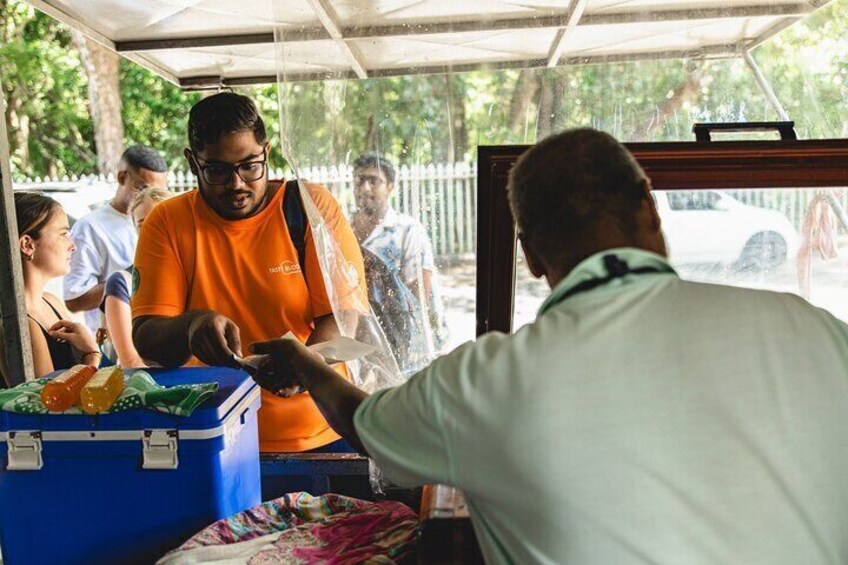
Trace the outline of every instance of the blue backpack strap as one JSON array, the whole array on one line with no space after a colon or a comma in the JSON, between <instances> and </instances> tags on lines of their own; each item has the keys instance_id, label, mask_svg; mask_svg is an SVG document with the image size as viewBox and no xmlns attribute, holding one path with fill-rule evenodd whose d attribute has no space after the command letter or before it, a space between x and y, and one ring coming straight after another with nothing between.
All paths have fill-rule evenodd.
<instances>
[{"instance_id":1,"label":"blue backpack strap","mask_svg":"<svg viewBox=\"0 0 848 565\"><path fill-rule=\"evenodd\" d=\"M305 256L306 246L305 242L306 224L305 210L300 196L298 182L297 180L291 180L285 183L285 191L283 203L283 212L288 228L291 240L297 252L299 262L301 269L305 277Z\"/></svg>"}]
</instances>

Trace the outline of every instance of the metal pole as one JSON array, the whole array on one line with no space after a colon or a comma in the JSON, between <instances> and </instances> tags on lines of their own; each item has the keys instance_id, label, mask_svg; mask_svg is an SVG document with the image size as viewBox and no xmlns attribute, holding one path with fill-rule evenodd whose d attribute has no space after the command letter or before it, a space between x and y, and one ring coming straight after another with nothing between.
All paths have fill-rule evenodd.
<instances>
[{"instance_id":1,"label":"metal pole","mask_svg":"<svg viewBox=\"0 0 848 565\"><path fill-rule=\"evenodd\" d=\"M753 73L758 84L768 100L777 112L781 120L786 121L791 121L788 114L778 99L772 87L760 69L751 55L749 50L743 50L743 57L746 63Z\"/></svg>"},{"instance_id":2,"label":"metal pole","mask_svg":"<svg viewBox=\"0 0 848 565\"><path fill-rule=\"evenodd\" d=\"M5 101L0 96L0 183L2 187L2 198L0 198L0 317L2 321L3 370L7 386L13 386L34 378L34 373L24 295L24 286L11 175L9 149L5 116Z\"/></svg>"}]
</instances>

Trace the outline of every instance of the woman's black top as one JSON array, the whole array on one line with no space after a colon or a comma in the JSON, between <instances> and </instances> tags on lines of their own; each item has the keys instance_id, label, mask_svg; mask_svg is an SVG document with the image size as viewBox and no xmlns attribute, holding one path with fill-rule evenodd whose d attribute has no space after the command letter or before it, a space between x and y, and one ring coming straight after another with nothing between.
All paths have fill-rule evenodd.
<instances>
[{"instance_id":1,"label":"woman's black top","mask_svg":"<svg viewBox=\"0 0 848 565\"><path fill-rule=\"evenodd\" d=\"M79 363L77 352L69 342L57 339L51 336L45 328L28 313L27 316L35 322L41 330L45 338L54 369L59 370L67 369ZM45 302L56 315L60 321L62 317L49 301L42 297Z\"/></svg>"}]
</instances>

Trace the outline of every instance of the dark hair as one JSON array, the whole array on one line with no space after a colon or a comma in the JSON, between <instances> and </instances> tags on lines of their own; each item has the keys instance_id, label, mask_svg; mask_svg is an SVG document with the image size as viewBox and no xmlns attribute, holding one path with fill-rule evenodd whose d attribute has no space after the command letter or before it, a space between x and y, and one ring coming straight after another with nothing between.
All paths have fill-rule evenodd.
<instances>
[{"instance_id":1,"label":"dark hair","mask_svg":"<svg viewBox=\"0 0 848 565\"><path fill-rule=\"evenodd\" d=\"M636 214L644 194L643 185L647 178L643 170L625 147L610 135L596 130L586 128L571 130L551 136L538 143L518 159L510 174L508 192L511 209L525 243L544 260L554 263L573 255L582 243L592 240L602 226L616 225L626 236L637 232Z\"/></svg>"},{"instance_id":2,"label":"dark hair","mask_svg":"<svg viewBox=\"0 0 848 565\"><path fill-rule=\"evenodd\" d=\"M61 207L56 200L37 192L16 191L14 195L16 216L18 227L18 236L28 235L34 239L39 237L41 231Z\"/></svg>"},{"instance_id":3,"label":"dark hair","mask_svg":"<svg viewBox=\"0 0 848 565\"><path fill-rule=\"evenodd\" d=\"M234 132L253 131L257 143L262 144L266 141L266 132L264 123L251 99L245 96L229 92L222 92L201 100L191 108L189 117L188 130L189 144L192 151L199 151L209 144L216 143L223 135Z\"/></svg>"},{"instance_id":4,"label":"dark hair","mask_svg":"<svg viewBox=\"0 0 848 565\"><path fill-rule=\"evenodd\" d=\"M146 169L154 172L163 173L168 171L167 163L160 153L154 149L150 147L142 145L137 145L127 148L122 155L121 160L134 170L142 169Z\"/></svg>"},{"instance_id":5,"label":"dark hair","mask_svg":"<svg viewBox=\"0 0 848 565\"><path fill-rule=\"evenodd\" d=\"M396 171L393 163L388 159L382 155L374 152L370 152L360 156L354 160L353 164L354 170L360 170L375 167L382 171L389 183L394 183L396 178Z\"/></svg>"}]
</instances>

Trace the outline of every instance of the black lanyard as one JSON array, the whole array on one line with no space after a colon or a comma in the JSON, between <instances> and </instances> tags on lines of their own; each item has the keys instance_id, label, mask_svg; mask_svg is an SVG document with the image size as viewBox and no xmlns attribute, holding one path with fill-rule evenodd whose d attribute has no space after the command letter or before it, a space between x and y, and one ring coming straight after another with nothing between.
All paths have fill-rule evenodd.
<instances>
[{"instance_id":1,"label":"black lanyard","mask_svg":"<svg viewBox=\"0 0 848 565\"><path fill-rule=\"evenodd\" d=\"M650 273L659 273L663 271L655 267L644 267L631 269L627 263L614 254L610 254L603 257L604 265L609 275L605 277L589 279L575 286L560 297L556 302L559 303L579 293L586 292L615 280L631 274L636 275Z\"/></svg>"}]
</instances>

